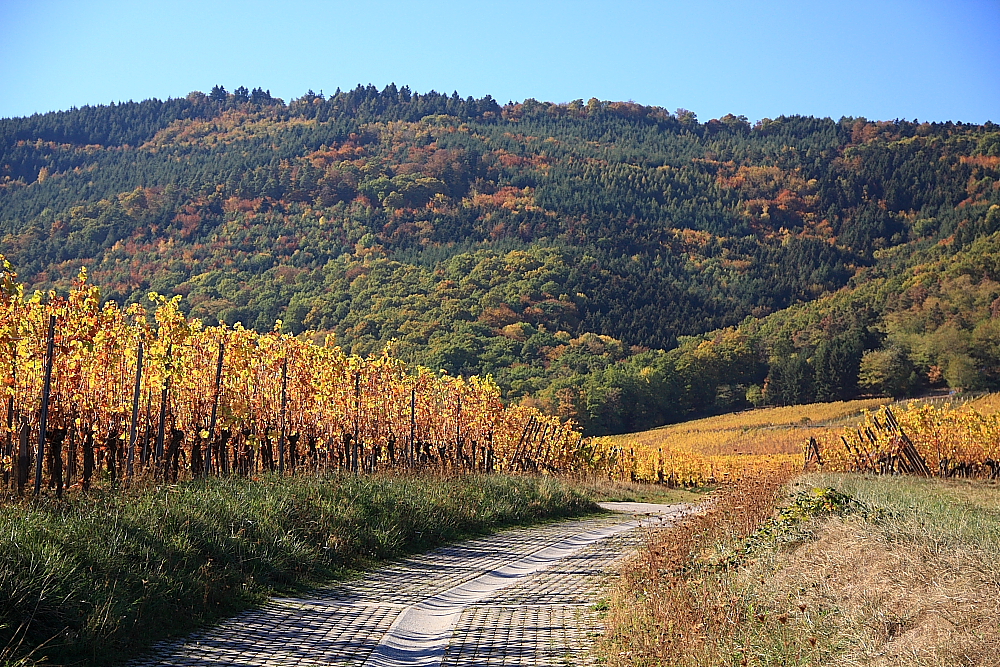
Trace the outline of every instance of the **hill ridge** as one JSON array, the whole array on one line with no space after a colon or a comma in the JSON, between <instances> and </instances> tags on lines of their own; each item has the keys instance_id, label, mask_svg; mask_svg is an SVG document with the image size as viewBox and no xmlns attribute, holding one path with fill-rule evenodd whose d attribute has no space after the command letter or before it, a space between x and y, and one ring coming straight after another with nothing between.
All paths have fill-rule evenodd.
<instances>
[{"instance_id":1,"label":"hill ridge","mask_svg":"<svg viewBox=\"0 0 1000 667\"><path fill-rule=\"evenodd\" d=\"M344 348L365 355L390 345L400 357L457 374L493 373L510 400L524 400L583 423L590 434L630 430L757 403L850 398L864 392L905 393L925 386L992 387L1000 383L996 234L1000 228L1000 130L999 126L785 116L751 123L734 114L700 123L694 114L627 102L509 103L392 86L303 95L286 103L260 88L193 92L185 98L125 103L0 120L0 248L31 288L65 288L84 265L107 298L128 304L151 291L180 295L191 316L268 330L280 319L285 330L304 335L332 333Z\"/></svg>"}]
</instances>

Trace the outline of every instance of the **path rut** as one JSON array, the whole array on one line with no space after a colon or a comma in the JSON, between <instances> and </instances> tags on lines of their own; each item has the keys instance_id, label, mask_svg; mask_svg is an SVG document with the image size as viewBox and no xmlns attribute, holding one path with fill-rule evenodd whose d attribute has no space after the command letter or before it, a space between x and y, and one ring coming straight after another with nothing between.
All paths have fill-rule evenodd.
<instances>
[{"instance_id":1,"label":"path rut","mask_svg":"<svg viewBox=\"0 0 1000 667\"><path fill-rule=\"evenodd\" d=\"M314 591L309 598L279 598L202 632L156 646L148 656L132 663L132 667L235 665L300 666L314 665L490 667L504 665L590 665L592 640L602 632L600 613L593 608L613 572L614 564L641 544L645 534L637 527L674 519L690 511L690 506L607 503L618 513L510 531L445 547L395 562L356 579Z\"/></svg>"}]
</instances>

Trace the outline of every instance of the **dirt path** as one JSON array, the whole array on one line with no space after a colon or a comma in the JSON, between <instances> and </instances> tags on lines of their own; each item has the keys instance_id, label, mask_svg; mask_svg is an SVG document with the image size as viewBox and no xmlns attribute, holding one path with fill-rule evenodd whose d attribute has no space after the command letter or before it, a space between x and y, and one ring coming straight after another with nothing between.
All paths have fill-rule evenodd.
<instances>
[{"instance_id":1,"label":"dirt path","mask_svg":"<svg viewBox=\"0 0 1000 667\"><path fill-rule=\"evenodd\" d=\"M593 609L616 561L643 541L643 532L636 527L675 518L686 512L688 506L675 506L610 503L616 514L511 531L458 544L396 562L355 580L317 591L309 599L278 599L183 640L162 644L148 657L132 664L138 667L158 665L256 665L293 666L338 664L371 667L419 666L587 665L592 638L601 632L599 613Z\"/></svg>"}]
</instances>

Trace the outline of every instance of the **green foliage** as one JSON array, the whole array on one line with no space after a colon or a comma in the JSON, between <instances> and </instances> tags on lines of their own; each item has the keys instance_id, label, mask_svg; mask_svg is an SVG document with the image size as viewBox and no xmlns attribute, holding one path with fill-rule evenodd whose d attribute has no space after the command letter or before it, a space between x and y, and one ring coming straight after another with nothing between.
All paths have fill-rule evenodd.
<instances>
[{"instance_id":1,"label":"green foliage","mask_svg":"<svg viewBox=\"0 0 1000 667\"><path fill-rule=\"evenodd\" d=\"M813 537L812 531L816 526L815 520L833 516L854 516L869 522L883 522L891 519L892 513L883 507L870 505L832 486L811 488L807 491L794 491L774 517L738 544L731 545L732 551L725 563L730 566L745 564L746 560L763 551L770 551L781 545L795 544Z\"/></svg>"},{"instance_id":2,"label":"green foliage","mask_svg":"<svg viewBox=\"0 0 1000 667\"><path fill-rule=\"evenodd\" d=\"M865 513L867 509L850 496L830 487L813 489L794 493L784 507L780 508L776 516L747 538L743 546L745 554L750 554L754 549L772 548L776 543L800 541L805 537L803 525L816 518L835 515L842 516L857 512Z\"/></svg>"},{"instance_id":3,"label":"green foliage","mask_svg":"<svg viewBox=\"0 0 1000 667\"><path fill-rule=\"evenodd\" d=\"M905 396L915 380L912 368L905 353L897 347L887 349L870 351L865 354L860 363L858 381L860 386L885 394L893 396Z\"/></svg>"}]
</instances>

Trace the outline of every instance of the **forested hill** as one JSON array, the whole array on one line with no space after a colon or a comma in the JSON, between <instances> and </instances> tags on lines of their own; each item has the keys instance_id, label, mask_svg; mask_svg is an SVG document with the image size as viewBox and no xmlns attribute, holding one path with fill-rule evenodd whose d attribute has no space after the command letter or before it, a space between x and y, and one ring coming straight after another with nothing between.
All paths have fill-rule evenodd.
<instances>
[{"instance_id":1,"label":"forested hill","mask_svg":"<svg viewBox=\"0 0 1000 667\"><path fill-rule=\"evenodd\" d=\"M0 121L0 249L30 289L68 286L83 266L108 300L139 301L151 291L179 295L191 316L263 329L275 327L320 338L330 332L344 348L363 354L382 351L456 374L492 373L512 400L523 397L584 423L590 432L621 430L762 402L793 402L874 392L905 393L935 386L982 388L1000 383L1000 241L1000 125L783 117L751 125L740 115L699 122L694 114L625 102L517 103L360 86L328 97L311 92L286 104L262 89L192 93L185 98L84 108Z\"/></svg>"}]
</instances>

